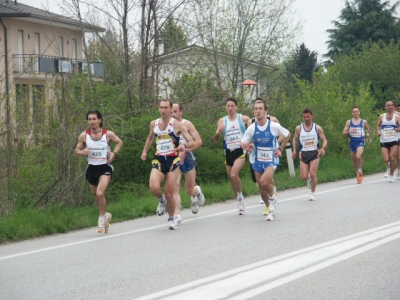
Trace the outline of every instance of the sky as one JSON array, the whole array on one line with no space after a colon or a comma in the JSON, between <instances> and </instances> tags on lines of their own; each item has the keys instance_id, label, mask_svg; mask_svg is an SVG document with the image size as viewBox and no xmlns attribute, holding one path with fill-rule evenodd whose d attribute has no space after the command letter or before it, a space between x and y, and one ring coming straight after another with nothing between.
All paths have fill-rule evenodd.
<instances>
[{"instance_id":1,"label":"sky","mask_svg":"<svg viewBox=\"0 0 400 300\"><path fill-rule=\"evenodd\" d=\"M322 60L322 55L327 53L326 42L329 38L326 32L327 29L333 29L332 20L339 20L339 16L344 6L345 0L296 0L294 8L297 12L297 17L303 20L303 34L298 37L297 43L301 44L303 41L307 48L318 53L319 55L319 59ZM43 9L43 8L49 8L50 12L59 13L59 5L57 5L61 0L17 0L17 2ZM386 0L392 5L398 0ZM400 9L398 7L397 16L400 17Z\"/></svg>"}]
</instances>

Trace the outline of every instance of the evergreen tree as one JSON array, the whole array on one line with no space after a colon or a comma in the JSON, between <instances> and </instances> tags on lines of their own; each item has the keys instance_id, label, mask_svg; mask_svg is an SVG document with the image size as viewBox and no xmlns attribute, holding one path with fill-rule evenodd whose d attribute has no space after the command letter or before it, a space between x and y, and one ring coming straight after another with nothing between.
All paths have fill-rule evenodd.
<instances>
[{"instance_id":1,"label":"evergreen tree","mask_svg":"<svg viewBox=\"0 0 400 300\"><path fill-rule=\"evenodd\" d=\"M395 15L399 2L396 2L391 8L388 1L383 2L380 0L356 0L345 2L345 6L339 17L340 21L334 21L332 22L336 28L327 30L330 39L327 43L328 47L328 53L323 56L329 58L333 61L336 54L349 54L353 52L358 52L362 51L362 44L369 41L374 42L382 41L388 45L392 39L397 42L400 36L400 25L399 20Z\"/></svg>"},{"instance_id":2,"label":"evergreen tree","mask_svg":"<svg viewBox=\"0 0 400 300\"><path fill-rule=\"evenodd\" d=\"M303 42L300 46L293 51L289 60L285 64L288 77L293 77L293 75L297 75L300 80L305 80L311 83L313 74L318 68L317 62L317 58L318 54L314 51L309 50Z\"/></svg>"},{"instance_id":3,"label":"evergreen tree","mask_svg":"<svg viewBox=\"0 0 400 300\"><path fill-rule=\"evenodd\" d=\"M181 26L177 24L173 16L170 16L164 24L160 31L160 36L162 37L164 44L164 53L168 53L178 49L182 49L188 45L188 39L184 31Z\"/></svg>"}]
</instances>

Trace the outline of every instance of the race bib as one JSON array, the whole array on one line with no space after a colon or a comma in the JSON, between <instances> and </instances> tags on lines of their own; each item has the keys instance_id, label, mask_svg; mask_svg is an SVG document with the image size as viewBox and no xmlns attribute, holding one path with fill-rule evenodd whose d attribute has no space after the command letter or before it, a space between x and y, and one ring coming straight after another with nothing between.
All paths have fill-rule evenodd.
<instances>
[{"instance_id":1,"label":"race bib","mask_svg":"<svg viewBox=\"0 0 400 300\"><path fill-rule=\"evenodd\" d=\"M231 134L226 136L226 141L228 145L235 145L239 143L240 143L241 139L241 137L242 137L240 133L235 133L237 134Z\"/></svg>"},{"instance_id":2,"label":"race bib","mask_svg":"<svg viewBox=\"0 0 400 300\"><path fill-rule=\"evenodd\" d=\"M351 134L349 134L350 136L355 138L362 137L362 129L360 128L350 128L350 130L355 130L349 133Z\"/></svg>"},{"instance_id":3,"label":"race bib","mask_svg":"<svg viewBox=\"0 0 400 300\"><path fill-rule=\"evenodd\" d=\"M89 148L89 152L90 150L88 157L91 160L98 160L96 161L102 160L106 160L107 158L107 152L108 154L107 148Z\"/></svg>"},{"instance_id":4,"label":"race bib","mask_svg":"<svg viewBox=\"0 0 400 300\"><path fill-rule=\"evenodd\" d=\"M174 149L173 145L172 140L165 140L163 141L161 143L161 141L157 143L157 151L159 155L164 155L170 153L172 151L174 151Z\"/></svg>"},{"instance_id":5,"label":"race bib","mask_svg":"<svg viewBox=\"0 0 400 300\"><path fill-rule=\"evenodd\" d=\"M383 136L387 138L392 137L394 137L396 133L395 129L392 127L386 127L388 128L384 128L383 131Z\"/></svg>"},{"instance_id":6,"label":"race bib","mask_svg":"<svg viewBox=\"0 0 400 300\"><path fill-rule=\"evenodd\" d=\"M258 147L257 150L257 160L261 162L272 162L273 160L273 156L274 152L272 148L262 147Z\"/></svg>"},{"instance_id":7,"label":"race bib","mask_svg":"<svg viewBox=\"0 0 400 300\"><path fill-rule=\"evenodd\" d=\"M302 147L305 149L316 148L317 146L316 140L313 138L309 138L311 139L307 139L302 142Z\"/></svg>"}]
</instances>

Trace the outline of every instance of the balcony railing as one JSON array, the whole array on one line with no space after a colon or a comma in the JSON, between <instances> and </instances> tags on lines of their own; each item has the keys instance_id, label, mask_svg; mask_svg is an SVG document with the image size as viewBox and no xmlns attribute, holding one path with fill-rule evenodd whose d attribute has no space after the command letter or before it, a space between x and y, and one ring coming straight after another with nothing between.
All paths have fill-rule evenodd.
<instances>
[{"instance_id":1,"label":"balcony railing","mask_svg":"<svg viewBox=\"0 0 400 300\"><path fill-rule=\"evenodd\" d=\"M89 67L86 60L78 59L74 59L59 57L42 55L32 54L12 54L14 66L14 72L20 73L39 74L59 73L74 74L85 73L90 72L90 74L96 77L103 77L104 71L102 62L90 62Z\"/></svg>"}]
</instances>

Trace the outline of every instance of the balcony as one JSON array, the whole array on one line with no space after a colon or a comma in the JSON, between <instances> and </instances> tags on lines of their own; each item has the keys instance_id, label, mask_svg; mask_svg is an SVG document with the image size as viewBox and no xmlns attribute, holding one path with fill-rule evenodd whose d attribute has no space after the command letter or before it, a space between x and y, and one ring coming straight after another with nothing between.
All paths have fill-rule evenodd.
<instances>
[{"instance_id":1,"label":"balcony","mask_svg":"<svg viewBox=\"0 0 400 300\"><path fill-rule=\"evenodd\" d=\"M66 74L70 74L89 73L95 77L103 77L104 71L102 62L90 62L89 67L86 60L78 59L73 59L60 57L31 54L16 54L12 55L13 60L14 73L25 74L55 74L59 73Z\"/></svg>"}]
</instances>

